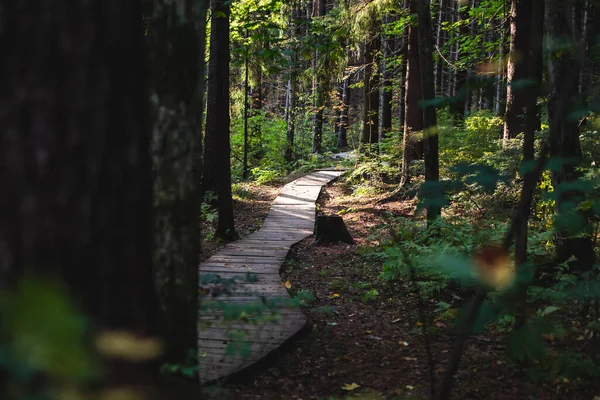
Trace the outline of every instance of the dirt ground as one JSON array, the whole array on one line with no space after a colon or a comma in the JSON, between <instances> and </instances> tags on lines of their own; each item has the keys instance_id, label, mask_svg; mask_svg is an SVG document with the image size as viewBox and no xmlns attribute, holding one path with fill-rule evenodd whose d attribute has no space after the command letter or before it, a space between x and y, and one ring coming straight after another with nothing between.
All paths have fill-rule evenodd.
<instances>
[{"instance_id":1,"label":"dirt ground","mask_svg":"<svg viewBox=\"0 0 600 400\"><path fill-rule=\"evenodd\" d=\"M291 291L308 290L315 296L314 303L303 309L309 320L309 328L274 357L244 373L234 381L215 389L218 398L241 399L341 399L345 398L378 399L429 398L429 379L426 352L419 332L416 302L407 287L400 283L393 287L377 278L382 270L382 263L363 255L361 248L367 245L377 245L386 235L384 212L413 219L414 207L408 200L376 204L377 196L349 197L349 188L342 183L337 183L323 190L318 206L324 214L343 213L345 222L356 243L315 246L312 236L293 247L282 270L282 281L291 280ZM453 399L594 399L594 392L589 388L572 389L572 385L562 386L556 383L534 383L524 374L507 363L501 335L487 334L470 339L457 376ZM236 214L242 231L256 229L256 217L265 214L276 190L262 188L258 191L254 188L248 204L236 202ZM433 354L438 385L452 348L451 322L435 321L438 332L434 338ZM440 299L431 299L432 304Z\"/></svg>"}]
</instances>

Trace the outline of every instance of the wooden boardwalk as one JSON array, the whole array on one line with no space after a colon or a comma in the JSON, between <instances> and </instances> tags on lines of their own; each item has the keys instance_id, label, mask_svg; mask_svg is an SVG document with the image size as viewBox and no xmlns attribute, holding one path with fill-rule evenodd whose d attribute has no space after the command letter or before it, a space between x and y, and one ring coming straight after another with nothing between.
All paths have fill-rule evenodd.
<instances>
[{"instance_id":1,"label":"wooden boardwalk","mask_svg":"<svg viewBox=\"0 0 600 400\"><path fill-rule=\"evenodd\" d=\"M242 239L229 244L200 265L200 276L218 275L222 278L240 277L239 283L228 294L211 299L207 297L204 303L220 301L224 302L229 306L268 302L289 298L286 288L282 285L279 270L291 246L295 243L313 234L316 211L315 204L322 187L341 175L344 171L334 170L317 170L284 186L274 201L261 229ZM224 322L223 311L213 308L201 311L198 344L201 382L205 383L229 376L255 363L280 346L305 326L306 318L298 308L289 308L281 307L276 311L280 316L278 323L266 322L256 325L250 323L232 322ZM243 339L251 353L245 357L238 353L232 356L226 355L226 349L232 341L231 334L238 329L246 333ZM257 278L255 282L247 278L248 273Z\"/></svg>"}]
</instances>

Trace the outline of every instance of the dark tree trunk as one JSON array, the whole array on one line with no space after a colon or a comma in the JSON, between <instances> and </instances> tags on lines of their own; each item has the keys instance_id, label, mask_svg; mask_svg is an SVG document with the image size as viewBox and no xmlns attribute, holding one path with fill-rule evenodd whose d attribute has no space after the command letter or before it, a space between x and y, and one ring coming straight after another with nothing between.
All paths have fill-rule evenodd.
<instances>
[{"instance_id":1,"label":"dark tree trunk","mask_svg":"<svg viewBox=\"0 0 600 400\"><path fill-rule=\"evenodd\" d=\"M530 60L530 38L532 15L532 0L512 0L510 16L510 49L507 73L507 82L506 109L504 131L504 145L508 145L508 140L515 137L519 134L524 132L525 126L525 99L527 91L531 88L527 85L528 71L527 61Z\"/></svg>"},{"instance_id":2,"label":"dark tree trunk","mask_svg":"<svg viewBox=\"0 0 600 400\"><path fill-rule=\"evenodd\" d=\"M399 94L398 93L399 102L398 106L399 122L399 126L403 136L403 134L405 123L405 117L406 107L405 103L406 97L406 80L407 62L406 58L407 52L407 35L406 33L402 39L402 45L400 49L402 55L402 59L398 78L400 83Z\"/></svg>"},{"instance_id":3,"label":"dark tree trunk","mask_svg":"<svg viewBox=\"0 0 600 400\"><path fill-rule=\"evenodd\" d=\"M389 59L391 56L391 49L394 45L394 39L386 36L383 41L383 56L381 61L382 77L382 82L381 97L380 101L381 105L381 122L380 139L387 138L392 128L392 103L393 99L392 82L392 70L388 67Z\"/></svg>"},{"instance_id":4,"label":"dark tree trunk","mask_svg":"<svg viewBox=\"0 0 600 400\"><path fill-rule=\"evenodd\" d=\"M68 2L56 0L52 2L3 2L0 17L0 46L3 50L0 71L0 240L0 285L5 287L29 273L58 278L67 285L70 294L99 330L127 331L139 337L156 339L158 306L152 271L152 191L148 99L140 1L95 0ZM106 384L116 387L138 387L145 391L156 384L158 368L157 360L131 361L107 357ZM138 393L141 398L150 398L150 393Z\"/></svg>"},{"instance_id":5,"label":"dark tree trunk","mask_svg":"<svg viewBox=\"0 0 600 400\"><path fill-rule=\"evenodd\" d=\"M573 0L546 0L546 17L547 41L550 58L548 62L549 93L548 104L550 143L551 156L560 157L565 165L558 171L553 174L553 184L555 188L564 183L572 182L579 178L576 168L581 159L581 152L577 119L568 117L576 103L580 66L578 45L571 42L572 32L571 24ZM563 262L574 256L578 261L578 267L582 270L589 270L593 265L595 258L590 235L575 237L564 228L559 228L564 224L559 224L556 234L557 238L556 244L558 261ZM556 201L558 218L562 220L580 218L586 222L585 217L573 209L578 200L582 197L581 193L575 190L570 190L560 196ZM572 44L571 51L556 51L557 45L566 41ZM585 223L581 231L585 233L589 227Z\"/></svg>"},{"instance_id":6,"label":"dark tree trunk","mask_svg":"<svg viewBox=\"0 0 600 400\"><path fill-rule=\"evenodd\" d=\"M326 73L324 70L324 65L318 65L324 61L320 59L320 55L318 50L315 50L314 71L315 112L314 117L313 124L312 153L322 153L322 140L324 113L326 85L325 79ZM316 16L324 16L326 12L326 0L315 0Z\"/></svg>"},{"instance_id":7,"label":"dark tree trunk","mask_svg":"<svg viewBox=\"0 0 600 400\"><path fill-rule=\"evenodd\" d=\"M193 11L189 0L183 17L179 13L183 11L162 4L156 7L153 20L150 25L151 65L155 67L153 83L158 102L155 112L152 146L155 221L154 264L157 288L164 319L161 324L167 341L166 358L168 362L185 363L186 353L197 346L196 320L198 315L197 284L198 274L197 269L201 235L198 220L200 215L201 185L202 136L197 126L200 119L197 114L202 112L203 85L198 84L204 78L204 56L199 55L199 46L205 39L198 29L204 29L206 24L196 24L196 20L206 17L206 7Z\"/></svg>"},{"instance_id":8,"label":"dark tree trunk","mask_svg":"<svg viewBox=\"0 0 600 400\"><path fill-rule=\"evenodd\" d=\"M284 157L287 162L292 162L294 155L294 147L296 120L296 102L298 57L296 49L292 47L292 57L291 55L292 63L291 71L289 77L287 90L288 96L286 104L287 110L286 116L287 114L286 144L286 148ZM294 37L300 34L299 32L297 20L299 19L300 13L297 1L294 1L292 14L290 23L289 24L290 34Z\"/></svg>"},{"instance_id":9,"label":"dark tree trunk","mask_svg":"<svg viewBox=\"0 0 600 400\"><path fill-rule=\"evenodd\" d=\"M286 141L285 160L290 163L293 159L294 144L295 136L296 110L296 92L297 80L296 73L294 70L291 74L289 82L289 95L288 116L286 134Z\"/></svg>"},{"instance_id":10,"label":"dark tree trunk","mask_svg":"<svg viewBox=\"0 0 600 400\"><path fill-rule=\"evenodd\" d=\"M242 166L243 170L242 175L243 179L247 179L249 174L248 158L249 150L249 125L248 127L249 119L249 74L249 62L247 54L244 60L244 84L243 117L243 159Z\"/></svg>"},{"instance_id":11,"label":"dark tree trunk","mask_svg":"<svg viewBox=\"0 0 600 400\"><path fill-rule=\"evenodd\" d=\"M347 76L343 79L342 91L341 108L340 121L338 129L338 133L337 148L343 149L348 147L347 138L347 130L349 122L349 96L350 92L348 87L349 81L349 77Z\"/></svg>"},{"instance_id":12,"label":"dark tree trunk","mask_svg":"<svg viewBox=\"0 0 600 400\"><path fill-rule=\"evenodd\" d=\"M231 186L230 138L229 93L229 22L230 10L229 3L225 0L213 0L211 4L212 13L210 43L210 56L208 70L208 81L205 142L204 157L205 161L204 180L204 190L213 190L217 195L218 217L218 223L215 237L231 241L237 237L234 226L233 204Z\"/></svg>"},{"instance_id":13,"label":"dark tree trunk","mask_svg":"<svg viewBox=\"0 0 600 400\"><path fill-rule=\"evenodd\" d=\"M593 50L597 44L597 40L600 34L600 24L597 23L598 17L598 8L600 4L591 0L585 0L584 9L583 25L582 30L581 50L583 62L580 80L580 93L584 101L589 101L595 91L595 87L593 77L593 70L591 61L593 58Z\"/></svg>"},{"instance_id":14,"label":"dark tree trunk","mask_svg":"<svg viewBox=\"0 0 600 400\"><path fill-rule=\"evenodd\" d=\"M436 110L435 106L431 104L435 97L435 83L433 57L432 58L433 45L432 28L429 0L418 0L417 10L419 47L420 74L422 93L422 100L430 103L422 108L423 117L425 172L425 178L426 182L439 182L439 165L438 142ZM441 215L441 208L436 206L427 207L427 218L430 223Z\"/></svg>"},{"instance_id":15,"label":"dark tree trunk","mask_svg":"<svg viewBox=\"0 0 600 400\"><path fill-rule=\"evenodd\" d=\"M403 144L403 153L401 177L401 186L408 184L410 180L409 171L409 167L412 160L423 158L423 141L415 134L423 130L423 113L419 104L422 99L421 80L419 49L419 39L417 26L409 26L407 40L407 63L405 85L405 114ZM421 0L410 0L409 4L410 14L417 14L417 2Z\"/></svg>"},{"instance_id":16,"label":"dark tree trunk","mask_svg":"<svg viewBox=\"0 0 600 400\"><path fill-rule=\"evenodd\" d=\"M467 107L468 95L469 90L467 86L468 72L467 68L455 69L455 81L454 98L449 108L450 113L453 118L454 126L463 126L465 117L465 112ZM458 5L459 9L459 19L464 20L468 18L468 6L462 6ZM470 33L469 25L464 23L460 28L459 36L468 37ZM459 54L459 49L457 47L456 60L458 60Z\"/></svg>"},{"instance_id":17,"label":"dark tree trunk","mask_svg":"<svg viewBox=\"0 0 600 400\"><path fill-rule=\"evenodd\" d=\"M446 20L446 16L447 0L439 0L438 19L436 29L436 45L437 49L441 49L444 43L444 32L442 29L443 24ZM444 60L439 56L435 65L435 72L436 92L440 95L444 95L444 81L443 77L444 71L443 64Z\"/></svg>"},{"instance_id":18,"label":"dark tree trunk","mask_svg":"<svg viewBox=\"0 0 600 400\"><path fill-rule=\"evenodd\" d=\"M376 55L379 51L381 42L379 34L365 44L364 64L363 102L361 144L377 144L379 136L378 134L379 120L379 92L378 88L379 80L377 66L378 64Z\"/></svg>"}]
</instances>

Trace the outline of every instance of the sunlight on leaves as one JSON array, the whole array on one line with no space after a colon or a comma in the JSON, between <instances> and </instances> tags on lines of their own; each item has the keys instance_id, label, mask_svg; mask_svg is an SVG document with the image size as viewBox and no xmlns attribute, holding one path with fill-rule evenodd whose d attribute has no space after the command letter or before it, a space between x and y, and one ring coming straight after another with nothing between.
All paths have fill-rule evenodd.
<instances>
[{"instance_id":1,"label":"sunlight on leaves","mask_svg":"<svg viewBox=\"0 0 600 400\"><path fill-rule=\"evenodd\" d=\"M155 338L144 338L127 331L107 331L100 332L96 339L96 346L99 352L106 356L134 361L144 361L156 359L162 354L163 346L161 342Z\"/></svg>"},{"instance_id":2,"label":"sunlight on leaves","mask_svg":"<svg viewBox=\"0 0 600 400\"><path fill-rule=\"evenodd\" d=\"M341 387L344 390L348 391L352 391L360 387L361 386L355 383L346 383L345 385Z\"/></svg>"}]
</instances>

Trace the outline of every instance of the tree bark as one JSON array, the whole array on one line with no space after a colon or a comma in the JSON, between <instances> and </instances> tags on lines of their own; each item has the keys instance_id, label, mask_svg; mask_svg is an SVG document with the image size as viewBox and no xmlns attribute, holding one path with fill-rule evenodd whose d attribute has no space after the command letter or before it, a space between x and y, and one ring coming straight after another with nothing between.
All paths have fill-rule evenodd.
<instances>
[{"instance_id":1,"label":"tree bark","mask_svg":"<svg viewBox=\"0 0 600 400\"><path fill-rule=\"evenodd\" d=\"M417 137L416 133L423 131L423 112L419 105L422 99L419 44L418 30L417 26L409 26L407 38L407 62L405 84L405 114L403 144L403 154L400 186L408 185L410 180L409 169L410 164L413 160L422 158L424 152L422 139ZM421 0L409 0L409 10L411 14L417 14L417 2Z\"/></svg>"},{"instance_id":2,"label":"tree bark","mask_svg":"<svg viewBox=\"0 0 600 400\"><path fill-rule=\"evenodd\" d=\"M361 144L374 144L378 143L379 133L378 135L379 119L379 92L378 88L379 80L377 68L378 64L376 54L379 51L381 42L379 34L365 44L364 65L363 102Z\"/></svg>"},{"instance_id":3,"label":"tree bark","mask_svg":"<svg viewBox=\"0 0 600 400\"><path fill-rule=\"evenodd\" d=\"M553 173L553 184L555 188L564 183L572 182L579 178L576 168L581 160L581 151L578 124L577 120L569 116L575 103L577 93L580 67L579 46L571 42L572 34L571 20L573 0L546 0L546 32L549 55L548 67L549 87L548 107L551 156L560 157L564 164L559 171ZM578 215L585 223L581 230L585 235L581 237L575 237L564 229L559 227L556 232L557 262L563 262L574 256L578 261L579 270L588 270L592 268L595 258L590 235L585 233L590 229L584 215ZM556 202L556 210L558 218L569 216L577 217L578 212L572 208L583 195L575 190L570 190L559 197ZM569 48L561 49L557 45L567 42L572 44Z\"/></svg>"},{"instance_id":4,"label":"tree bark","mask_svg":"<svg viewBox=\"0 0 600 400\"><path fill-rule=\"evenodd\" d=\"M350 92L348 87L349 83L349 77L347 76L343 79L342 91L341 108L340 121L338 129L338 134L337 147L340 149L344 149L348 147L347 138L347 130L349 122L349 96Z\"/></svg>"},{"instance_id":5,"label":"tree bark","mask_svg":"<svg viewBox=\"0 0 600 400\"><path fill-rule=\"evenodd\" d=\"M4 2L0 15L0 45L3 50L3 61L0 65L0 262L0 286L7 286L29 273L58 278L67 285L70 294L99 330L126 331L143 338L156 339L158 306L152 271L152 191L148 105L148 96L140 1L93 0L69 2L55 0L51 2ZM158 360L128 361L107 357L106 386L140 388L140 398L151 398L148 392L158 378Z\"/></svg>"},{"instance_id":6,"label":"tree bark","mask_svg":"<svg viewBox=\"0 0 600 400\"><path fill-rule=\"evenodd\" d=\"M229 26L230 6L226 0L212 0L211 5L212 14L211 21L210 50L210 58L208 70L208 82L204 157L205 161L204 180L204 190L213 190L217 195L218 221L215 237L227 240L232 240L238 237L234 225L233 205L231 185L230 138L229 91Z\"/></svg>"},{"instance_id":7,"label":"tree bark","mask_svg":"<svg viewBox=\"0 0 600 400\"><path fill-rule=\"evenodd\" d=\"M439 181L439 164L438 141L436 109L432 102L435 98L435 83L433 57L433 46L432 27L429 0L418 0L417 8L419 48L420 74L422 92L421 93L422 99L426 104L422 109L423 115L424 145L425 171L425 180L430 183ZM441 214L441 208L436 206L427 207L427 218L429 223L438 218Z\"/></svg>"},{"instance_id":8,"label":"tree bark","mask_svg":"<svg viewBox=\"0 0 600 400\"><path fill-rule=\"evenodd\" d=\"M468 75L468 69L461 67L459 69L455 69L455 79L454 98L449 108L450 113L453 118L454 126L463 126L465 117L465 113L467 105L468 95L468 89L467 85ZM458 4L459 11L458 16L459 20L466 20L469 16L468 11L469 7ZM463 37L468 37L470 33L469 25L463 22L460 28L459 35ZM459 47L457 46L455 61L459 61Z\"/></svg>"},{"instance_id":9,"label":"tree bark","mask_svg":"<svg viewBox=\"0 0 600 400\"><path fill-rule=\"evenodd\" d=\"M201 236L198 221L202 200L201 181L202 136L198 126L202 110L203 85L198 84L204 77L204 56L199 54L200 43L206 38L197 30L205 28L205 24L196 24L197 20L206 16L206 3L200 2L200 10L194 10L189 0L184 10L178 10L161 2L156 4L149 34L151 53L151 65L155 67L153 83L157 100L152 141L152 149L155 222L154 255L154 266L157 288L163 316L162 326L167 343L165 361L183 363L189 350L197 348L196 320L198 312L197 285L198 274L197 270Z\"/></svg>"},{"instance_id":10,"label":"tree bark","mask_svg":"<svg viewBox=\"0 0 600 400\"><path fill-rule=\"evenodd\" d=\"M439 0L438 19L436 29L436 48L441 49L444 43L444 32L442 29L443 24L446 20L445 13L447 7L446 0ZM444 72L443 63L444 61L439 56L435 66L435 73L436 91L438 94L443 96L445 92L444 89L444 81L443 76Z\"/></svg>"},{"instance_id":11,"label":"tree bark","mask_svg":"<svg viewBox=\"0 0 600 400\"><path fill-rule=\"evenodd\" d=\"M392 72L388 65L391 54L391 49L395 42L394 38L386 36L382 42L383 52L382 50L383 56L381 61L382 77L382 83L380 103L381 111L381 127L379 135L380 139L387 138L392 128L392 103L393 99L392 82Z\"/></svg>"},{"instance_id":12,"label":"tree bark","mask_svg":"<svg viewBox=\"0 0 600 400\"><path fill-rule=\"evenodd\" d=\"M512 0L510 15L510 50L507 71L507 84L506 109L503 140L506 147L509 140L524 132L525 126L525 101L526 94L530 88L526 81L528 78L528 68L527 61L530 60L530 42L532 15L532 0Z\"/></svg>"},{"instance_id":13,"label":"tree bark","mask_svg":"<svg viewBox=\"0 0 600 400\"><path fill-rule=\"evenodd\" d=\"M312 153L322 153L322 140L325 99L326 83L325 78L326 74L323 65L319 66L320 58L319 50L315 49L314 72L314 79L315 107L313 123ZM320 17L326 15L326 0L314 0L315 6L316 16Z\"/></svg>"}]
</instances>

